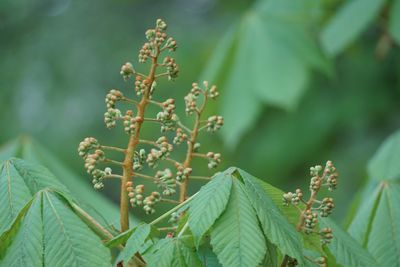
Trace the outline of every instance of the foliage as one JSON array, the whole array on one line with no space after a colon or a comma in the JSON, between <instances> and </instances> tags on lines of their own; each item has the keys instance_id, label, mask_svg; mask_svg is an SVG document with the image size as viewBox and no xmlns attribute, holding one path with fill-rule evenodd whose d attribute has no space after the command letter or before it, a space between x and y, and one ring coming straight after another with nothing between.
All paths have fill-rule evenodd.
<instances>
[{"instance_id":1,"label":"foliage","mask_svg":"<svg viewBox=\"0 0 400 267\"><path fill-rule=\"evenodd\" d=\"M87 171L93 176L94 187L101 190L105 179L120 178L121 231L111 231L103 226L109 224L85 203L99 207L109 220L115 222L114 207L103 198L88 192L86 185L36 144L13 142L2 151L0 159L4 161L0 170L0 201L6 204L0 207L0 266L104 266L115 264L129 266L391 266L398 264L399 245L399 207L398 132L390 137L379 150L368 165L369 182L352 207L349 217L350 225L347 232L331 219L321 218L330 214L334 206L330 196L319 200L316 196L322 186L335 189L337 174L329 161L325 169L319 166L311 168L310 199L305 199L301 190L286 193L236 167L211 176L192 176L193 157L207 159L209 168L215 168L221 161L219 153L198 153L197 135L203 128L213 132L223 125L222 117L214 115L205 120L200 119L207 99L219 96L215 86L193 84L191 92L184 98L189 119L180 119L175 113L175 100L168 98L164 103L152 99L155 89L159 93L157 79L163 77L176 78L179 70L174 59L168 56L162 61L158 61L161 52L176 49L176 41L167 36L165 22L157 20L156 27L146 32L147 41L139 52L139 62L152 61L149 74L143 75L128 62L121 67L121 74L126 81L134 77L134 86L140 100L128 98L115 88L106 97L107 111L105 115L106 127L113 128L120 120L130 139L126 148L105 146L93 138L87 138L79 145L79 154L84 158ZM386 1L355 0L340 3L303 0L298 2L270 0L258 2L246 12L224 37L204 73L223 86L225 98L221 110L226 117L227 127L222 132L226 144L231 148L237 147L264 114L263 105L279 107L290 111L298 108L299 113L285 117L271 116L267 127L260 125L257 138L248 138L245 147L239 147L237 155L263 168L261 177L265 180L274 168L283 176L305 155L321 156L318 150L330 136L339 140L342 135L334 135L348 126L364 130L369 124L360 119L370 116L387 126L394 123L381 112L387 107L385 100L396 101L381 89L391 86L383 77L393 77L397 62L389 56L398 53L400 0ZM321 73L331 78L341 73L333 74L334 58L341 53L338 63L344 62L345 84L353 88L374 88L366 95L371 101L359 98L360 92L333 91L328 94L316 94L307 90L313 82L314 74ZM177 205L152 221L129 227L128 203L143 207L148 214L155 212L154 204L161 201ZM175 136L166 133L159 139L144 140L146 130L141 129L143 122L161 123L161 131L173 130ZM187 141L186 158L180 162L170 157L173 147L168 140L173 138L175 146ZM162 192L153 191L146 196L143 184L138 183L137 178L153 181L160 186ZM193 195L189 195L188 180L211 180ZM138 171L171 163L177 172L164 168L149 176ZM155 118L144 117L147 103L161 109ZM373 45L377 59L383 62L379 72L368 56ZM123 102L136 108L121 112L116 102ZM110 159L112 153L124 155L124 161ZM180 193L179 200L165 198L175 193L177 187ZM117 175L108 164L116 165L122 173ZM115 248L122 251L112 260L111 253ZM271 161L265 156L267 146L269 155L278 152ZM194 127L184 126L191 121L190 115L194 115ZM350 152L342 161L348 163L352 156ZM32 160L9 159L11 155ZM371 61L358 61L356 54ZM38 164L45 164L55 175ZM354 180L348 179L343 182L351 185ZM326 81L319 81L319 87L326 85ZM358 15L361 6L366 11ZM165 73L156 71L165 67ZM359 170L353 161L352 168ZM348 117L344 111L352 111ZM374 138L385 134L384 130Z\"/></svg>"},{"instance_id":2,"label":"foliage","mask_svg":"<svg viewBox=\"0 0 400 267\"><path fill-rule=\"evenodd\" d=\"M1 211L6 217L1 217L1 225L7 228L0 234L0 266L110 266L111 256L110 251L102 244L101 240L77 214L71 197L65 187L59 183L49 171L42 167L19 159L11 159L3 163L0 180L3 189L9 188L14 191L2 192L2 196L9 197L13 202L8 202L12 206L1 205L7 209ZM11 216L12 224L6 224ZM14 201L17 197L19 202Z\"/></svg>"},{"instance_id":3,"label":"foliage","mask_svg":"<svg viewBox=\"0 0 400 267\"><path fill-rule=\"evenodd\" d=\"M348 231L356 240L374 256L380 266L391 266L399 264L398 257L400 242L399 235L397 234L400 230L400 225L399 221L400 215L398 204L399 204L400 189L398 172L399 168L398 164L393 164L399 157L399 152L396 148L399 140L399 132L396 132L387 139L378 150L370 162L369 169L370 180L363 192L357 209L354 213L352 222L349 226Z\"/></svg>"},{"instance_id":4,"label":"foliage","mask_svg":"<svg viewBox=\"0 0 400 267\"><path fill-rule=\"evenodd\" d=\"M302 4L293 5L291 1L261 1L245 14L241 20L226 35L217 48L203 75L213 81L228 89L225 93L226 101L222 103L221 111L226 121L226 126L222 131L225 137L225 141L231 146L235 146L248 128L254 123L261 112L263 103L288 109L294 109L298 104L299 100L308 84L312 70L316 69L325 72L329 69L329 65L310 34L308 19L314 11L315 7L307 8L304 7L312 1L306 1ZM250 65L243 63L250 61ZM263 74L258 73L261 69ZM238 109L239 104L242 108Z\"/></svg>"},{"instance_id":5,"label":"foliage","mask_svg":"<svg viewBox=\"0 0 400 267\"><path fill-rule=\"evenodd\" d=\"M118 207L105 197L92 191L90 186L83 177L78 176L75 172L69 169L57 156L50 152L35 140L27 136L21 136L5 145L0 151L0 160L4 161L12 157L16 157L24 159L34 163L46 166L54 175L54 179L59 179L60 182L65 185L68 190L73 197L78 200L81 205L95 218L100 221L106 221L112 224L116 224L119 212ZM96 207L101 207L101 209L97 209L89 203L96 203ZM131 218L131 221L135 222L135 218Z\"/></svg>"}]
</instances>

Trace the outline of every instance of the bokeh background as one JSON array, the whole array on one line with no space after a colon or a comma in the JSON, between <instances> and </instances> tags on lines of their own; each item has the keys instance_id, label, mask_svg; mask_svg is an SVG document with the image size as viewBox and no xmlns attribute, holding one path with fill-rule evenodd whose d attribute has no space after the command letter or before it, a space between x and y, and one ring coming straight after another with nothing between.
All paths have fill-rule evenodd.
<instances>
[{"instance_id":1,"label":"bokeh background","mask_svg":"<svg viewBox=\"0 0 400 267\"><path fill-rule=\"evenodd\" d=\"M161 82L157 89L158 99L164 99L171 96L178 100L178 112L184 112L183 96L189 91L192 82L206 79L218 85L222 97L210 107L208 114L222 114L227 122L223 130L215 135L204 135L203 142L204 151L222 152L223 156L221 170L230 166L237 166L286 191L299 187L307 189L309 167L332 159L341 173L339 190L334 194L337 205L336 219L344 219L352 201L367 178L366 167L368 161L382 142L400 126L400 48L400 5L390 1L323 1L306 0L290 1L267 0L251 1L206 0L136 1L130 0L96 1L56 0L47 1L1 0L0 5L0 144L4 144L3 157L14 155L32 158L49 167L67 183L73 177L72 188L83 195L89 195L90 180L76 151L78 143L86 136L94 136L104 144L126 146L127 137L120 128L108 131L103 124L104 96L111 88L118 88L126 94L134 95L132 84L124 82L119 73L122 64L130 60L138 70L146 71L146 67L137 64L137 53L144 40L144 30L153 26L157 18L164 18L169 26L169 33L177 40L179 47L175 55L180 68L180 77L173 82ZM110 181L103 192L98 193L117 203L119 186ZM151 139L159 136L159 130L147 126L144 131ZM209 175L205 162L195 161L195 168ZM193 183L191 191L195 191L201 184Z\"/></svg>"}]
</instances>

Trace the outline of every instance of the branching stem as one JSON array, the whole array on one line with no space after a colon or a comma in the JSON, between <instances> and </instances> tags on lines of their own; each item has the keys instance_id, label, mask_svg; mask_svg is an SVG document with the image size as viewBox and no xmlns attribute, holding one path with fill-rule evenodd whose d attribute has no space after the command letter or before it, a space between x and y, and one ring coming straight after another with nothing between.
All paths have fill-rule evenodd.
<instances>
[{"instance_id":1,"label":"branching stem","mask_svg":"<svg viewBox=\"0 0 400 267\"><path fill-rule=\"evenodd\" d=\"M110 146L106 146L102 145L101 144L100 149L103 149L113 151L124 153L126 152L126 150L121 148Z\"/></svg>"},{"instance_id":2,"label":"branching stem","mask_svg":"<svg viewBox=\"0 0 400 267\"><path fill-rule=\"evenodd\" d=\"M157 60L160 53L158 46L155 55L151 59L151 66L149 74L146 78L149 85L148 89L144 93L141 100L137 106L137 117L144 119L136 121L135 130L134 134L130 136L128 145L127 145L125 157L123 164L123 179L121 179L120 200L120 219L121 231L123 232L129 229L129 198L127 193L126 195L126 183L132 180L132 177L134 177L133 164L132 160L135 152L136 147L139 142L141 127L144 120L145 110L149 102L150 94L150 88L155 80L156 71L158 64Z\"/></svg>"}]
</instances>

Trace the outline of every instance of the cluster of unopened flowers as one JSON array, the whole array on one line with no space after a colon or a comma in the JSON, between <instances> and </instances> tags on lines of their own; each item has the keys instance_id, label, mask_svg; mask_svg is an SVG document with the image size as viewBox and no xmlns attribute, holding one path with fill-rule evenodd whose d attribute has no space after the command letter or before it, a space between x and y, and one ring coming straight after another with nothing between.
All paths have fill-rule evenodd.
<instances>
[{"instance_id":1,"label":"cluster of unopened flowers","mask_svg":"<svg viewBox=\"0 0 400 267\"><path fill-rule=\"evenodd\" d=\"M296 189L295 192L288 192L283 195L283 204L286 206L292 205L298 207L300 211L300 221L298 226L298 230L307 234L316 234L320 236L321 242L324 245L330 243L333 237L332 230L331 228L323 228L318 231L317 229L318 225L318 216L323 217L329 216L334 208L334 202L332 198L326 197L321 200L316 199L322 187L326 187L330 191L336 190L338 174L335 167L331 161L328 161L324 167L319 165L310 168L310 174L311 176L309 189L311 194L309 199L305 201L302 189ZM320 257L313 261L321 266L326 266L326 257Z\"/></svg>"},{"instance_id":2,"label":"cluster of unopened flowers","mask_svg":"<svg viewBox=\"0 0 400 267\"><path fill-rule=\"evenodd\" d=\"M150 121L160 123L161 132L175 131L175 135L171 144L166 136L162 136L155 141L145 140L139 140L139 143L152 146L149 150L140 148L135 151L132 159L133 167L133 177L151 178L161 191L154 191L144 197L145 189L143 184L134 184L130 181L125 186L132 206L142 206L146 213L154 213L154 204L163 200L162 196L172 196L176 191L176 186L191 176L192 168L170 158L171 153L174 147L186 142L188 146L194 141L190 139L193 131L184 125L176 114L175 100L170 98L162 102L152 100L156 82L150 84L147 76L139 73L134 69L132 64L128 62L121 67L120 73L125 81L133 78L136 95L140 97L148 96L150 103L156 105L161 109L154 118L144 118L137 115L134 111L129 109L124 112L117 108L117 102L126 102L136 105L140 102L125 96L120 90L112 89L106 94L105 101L107 110L104 115L104 121L108 129L116 127L118 121L122 122L124 132L129 135L136 135L138 122ZM100 164L115 164L122 168L124 163L108 159L105 150L118 150L125 153L125 149L102 146L94 137L87 137L79 144L78 153L84 159L87 172L93 177L92 181L95 189L103 189L105 179L118 177L108 166L104 169L100 168ZM139 62L144 63L150 58L164 50L175 51L177 47L176 41L165 33L167 26L162 20L157 20L156 27L146 32L147 41L139 51ZM207 99L215 99L220 95L215 85L209 86L208 82L203 82L203 87L194 82L190 91L184 98L186 114L191 115L196 114L199 118ZM164 68L167 72L155 75L158 77L167 76L170 81L178 76L179 68L174 59L167 55L157 66ZM221 154L212 152L204 153L199 153L200 143L194 142L192 148L193 155L208 160L208 169L216 168L221 161ZM224 122L221 116L214 115L203 121L199 121L198 132L204 129L210 132L214 132L220 129ZM176 169L175 173L168 168L161 170L157 170L153 177L138 173L146 165L151 168L157 168L161 160L170 161Z\"/></svg>"}]
</instances>

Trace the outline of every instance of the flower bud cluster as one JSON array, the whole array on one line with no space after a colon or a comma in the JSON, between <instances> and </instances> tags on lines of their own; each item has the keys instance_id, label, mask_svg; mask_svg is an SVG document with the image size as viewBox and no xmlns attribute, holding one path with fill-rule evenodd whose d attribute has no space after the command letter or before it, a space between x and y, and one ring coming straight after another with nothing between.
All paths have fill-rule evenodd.
<instances>
[{"instance_id":1,"label":"flower bud cluster","mask_svg":"<svg viewBox=\"0 0 400 267\"><path fill-rule=\"evenodd\" d=\"M99 162L104 160L105 158L104 153L102 150L98 149L96 149L93 154L88 154L85 158L85 165L84 165L86 169L89 174L92 174L96 167Z\"/></svg>"},{"instance_id":2,"label":"flower bud cluster","mask_svg":"<svg viewBox=\"0 0 400 267\"><path fill-rule=\"evenodd\" d=\"M321 229L319 233L321 238L321 242L323 245L328 244L332 241L333 237L332 230L331 228L324 228L322 229Z\"/></svg>"},{"instance_id":3,"label":"flower bud cluster","mask_svg":"<svg viewBox=\"0 0 400 267\"><path fill-rule=\"evenodd\" d=\"M123 94L119 90L113 89L109 91L110 92L106 95L105 102L107 107L107 109L114 108L115 108L116 102L121 100L124 98Z\"/></svg>"},{"instance_id":4,"label":"flower bud cluster","mask_svg":"<svg viewBox=\"0 0 400 267\"><path fill-rule=\"evenodd\" d=\"M139 51L138 60L141 63L145 63L147 60L151 55L152 49L150 43L148 43L146 42ZM147 33L146 31L146 35L149 34L150 34L149 30Z\"/></svg>"},{"instance_id":5,"label":"flower bud cluster","mask_svg":"<svg viewBox=\"0 0 400 267\"><path fill-rule=\"evenodd\" d=\"M217 90L217 86L213 85L213 87L212 85L209 91L209 94L210 98L214 99L214 100L219 96L219 92Z\"/></svg>"},{"instance_id":6,"label":"flower bud cluster","mask_svg":"<svg viewBox=\"0 0 400 267\"><path fill-rule=\"evenodd\" d=\"M140 149L139 152L135 151L133 159L133 169L134 171L138 171L142 169L144 164L146 160L146 153L144 149Z\"/></svg>"},{"instance_id":7,"label":"flower bud cluster","mask_svg":"<svg viewBox=\"0 0 400 267\"><path fill-rule=\"evenodd\" d=\"M122 65L120 73L125 81L129 79L134 73L135 75L135 71L132 64L129 62L128 62L123 65Z\"/></svg>"},{"instance_id":8,"label":"flower bud cluster","mask_svg":"<svg viewBox=\"0 0 400 267\"><path fill-rule=\"evenodd\" d=\"M147 215L148 214L153 214L155 211L154 207L156 203L160 201L161 200L161 196L159 192L153 191L150 195L145 198L143 202L144 205L143 208Z\"/></svg>"},{"instance_id":9,"label":"flower bud cluster","mask_svg":"<svg viewBox=\"0 0 400 267\"><path fill-rule=\"evenodd\" d=\"M327 198L329 197L322 199L322 203L320 209L320 213L321 217L326 217L330 215L331 214L334 207L335 206L332 198Z\"/></svg>"},{"instance_id":10,"label":"flower bud cluster","mask_svg":"<svg viewBox=\"0 0 400 267\"><path fill-rule=\"evenodd\" d=\"M322 167L321 165L317 165L313 167L310 167L310 175L313 176L319 176L320 172L322 171Z\"/></svg>"},{"instance_id":11,"label":"flower bud cluster","mask_svg":"<svg viewBox=\"0 0 400 267\"><path fill-rule=\"evenodd\" d=\"M197 106L196 102L197 98L197 96L192 93L187 94L184 99L185 101L185 106L186 106L185 110L188 115L192 115L196 110Z\"/></svg>"},{"instance_id":12,"label":"flower bud cluster","mask_svg":"<svg viewBox=\"0 0 400 267\"><path fill-rule=\"evenodd\" d=\"M321 186L321 182L322 184L321 178L319 176L315 176L311 178L310 183L310 187L309 185L310 191L317 191Z\"/></svg>"},{"instance_id":13,"label":"flower bud cluster","mask_svg":"<svg viewBox=\"0 0 400 267\"><path fill-rule=\"evenodd\" d=\"M172 52L176 51L177 47L177 42L171 37L169 37L166 42L165 47L171 52Z\"/></svg>"},{"instance_id":14,"label":"flower bud cluster","mask_svg":"<svg viewBox=\"0 0 400 267\"><path fill-rule=\"evenodd\" d=\"M313 212L310 210L306 210L305 215L304 213L305 219L305 223L304 225L305 229L305 233L308 234L312 233L318 221L318 217L317 213Z\"/></svg>"},{"instance_id":15,"label":"flower bud cluster","mask_svg":"<svg viewBox=\"0 0 400 267\"><path fill-rule=\"evenodd\" d=\"M181 128L177 128L176 131L176 135L173 140L173 142L175 145L179 145L181 144L188 139L188 137L186 133L184 133L184 132Z\"/></svg>"},{"instance_id":16,"label":"flower bud cluster","mask_svg":"<svg viewBox=\"0 0 400 267\"><path fill-rule=\"evenodd\" d=\"M120 118L121 117L121 113L119 109L111 108L110 108L105 112L104 117L104 121L106 125L107 128L110 129L116 126L116 120Z\"/></svg>"},{"instance_id":17,"label":"flower bud cluster","mask_svg":"<svg viewBox=\"0 0 400 267\"><path fill-rule=\"evenodd\" d=\"M138 75L136 75L135 80L135 90L137 95L142 95L149 89L151 85L148 79L143 79L142 76Z\"/></svg>"},{"instance_id":18,"label":"flower bud cluster","mask_svg":"<svg viewBox=\"0 0 400 267\"><path fill-rule=\"evenodd\" d=\"M168 139L164 136L161 136L156 142L157 145L161 153L160 156L161 159L168 157L173 150L173 146L172 145L168 143Z\"/></svg>"},{"instance_id":19,"label":"flower bud cluster","mask_svg":"<svg viewBox=\"0 0 400 267\"><path fill-rule=\"evenodd\" d=\"M332 162L333 161L328 161L325 168L324 173L327 178L328 190L332 191L336 189L337 185L337 180L338 174Z\"/></svg>"},{"instance_id":20,"label":"flower bud cluster","mask_svg":"<svg viewBox=\"0 0 400 267\"><path fill-rule=\"evenodd\" d=\"M224 122L223 117L214 115L214 116L209 117L207 121L207 131L212 132L214 132L218 130L223 126Z\"/></svg>"},{"instance_id":21,"label":"flower bud cluster","mask_svg":"<svg viewBox=\"0 0 400 267\"><path fill-rule=\"evenodd\" d=\"M173 194L177 191L175 190L176 186L176 183L172 173L170 169L169 170L168 168L163 171L157 171L156 176L155 174L156 182L160 188L161 187L163 190L162 194L168 196L172 195Z\"/></svg>"},{"instance_id":22,"label":"flower bud cluster","mask_svg":"<svg viewBox=\"0 0 400 267\"><path fill-rule=\"evenodd\" d=\"M189 175L190 176L192 172L192 168L183 168L185 167L181 166L182 165L178 166L176 176L176 180L180 182L180 181L189 179Z\"/></svg>"},{"instance_id":23,"label":"flower bud cluster","mask_svg":"<svg viewBox=\"0 0 400 267\"><path fill-rule=\"evenodd\" d=\"M79 156L85 159L91 150L96 149L100 147L98 140L92 137L87 137L79 144L78 149Z\"/></svg>"},{"instance_id":24,"label":"flower bud cluster","mask_svg":"<svg viewBox=\"0 0 400 267\"><path fill-rule=\"evenodd\" d=\"M156 117L158 121L160 121L162 125L161 127L161 131L163 132L168 131L175 130L176 126L177 118L175 113L174 115L175 107L175 100L173 99L167 99L166 101L162 103L162 105L163 111L159 112Z\"/></svg>"},{"instance_id":25,"label":"flower bud cluster","mask_svg":"<svg viewBox=\"0 0 400 267\"><path fill-rule=\"evenodd\" d=\"M175 106L175 100L171 98L168 99L162 103L163 111L166 115L166 116L170 117L172 116L174 112L176 107Z\"/></svg>"},{"instance_id":26,"label":"flower bud cluster","mask_svg":"<svg viewBox=\"0 0 400 267\"><path fill-rule=\"evenodd\" d=\"M129 180L126 184L126 189L128 193L129 201L132 207L138 206L142 206L144 197L143 196L144 190L144 186L143 184L137 185L134 189L133 187L133 183L130 181Z\"/></svg>"},{"instance_id":27,"label":"flower bud cluster","mask_svg":"<svg viewBox=\"0 0 400 267\"><path fill-rule=\"evenodd\" d=\"M136 127L137 118L135 117L133 117L133 111L131 110L127 110L123 119L123 122L124 130L126 133L131 135L134 134Z\"/></svg>"},{"instance_id":28,"label":"flower bud cluster","mask_svg":"<svg viewBox=\"0 0 400 267\"><path fill-rule=\"evenodd\" d=\"M148 154L147 155L146 162L150 168L156 168L160 159L161 155L161 152L159 150L155 149L151 149L150 153Z\"/></svg>"},{"instance_id":29,"label":"flower bud cluster","mask_svg":"<svg viewBox=\"0 0 400 267\"><path fill-rule=\"evenodd\" d=\"M298 205L300 202L303 196L303 194L301 190L297 188L295 193L290 192L283 194L283 201L285 206L289 206L289 204Z\"/></svg>"},{"instance_id":30,"label":"flower bud cluster","mask_svg":"<svg viewBox=\"0 0 400 267\"><path fill-rule=\"evenodd\" d=\"M221 154L219 153L208 152L206 155L206 158L207 156L209 162L208 164L208 168L210 169L215 168L220 164L221 160Z\"/></svg>"},{"instance_id":31,"label":"flower bud cluster","mask_svg":"<svg viewBox=\"0 0 400 267\"><path fill-rule=\"evenodd\" d=\"M102 181L104 176L106 175L105 171L98 169L97 166L99 162L104 160L105 158L104 153L101 149L96 149L93 154L89 154L84 158L85 160L85 164L84 166L87 171L87 173L91 175L93 178L92 182L94 186L95 189L101 189L105 186L104 185Z\"/></svg>"},{"instance_id":32,"label":"flower bud cluster","mask_svg":"<svg viewBox=\"0 0 400 267\"><path fill-rule=\"evenodd\" d=\"M163 63L167 69L168 77L169 80L172 80L178 77L179 72L179 68L174 58L168 56L164 58Z\"/></svg>"},{"instance_id":33,"label":"flower bud cluster","mask_svg":"<svg viewBox=\"0 0 400 267\"><path fill-rule=\"evenodd\" d=\"M176 129L176 125L178 121L178 116L177 118L176 114L172 114L170 117L169 114L163 111L158 113L156 118L161 124L161 132L172 131L173 131Z\"/></svg>"}]
</instances>

